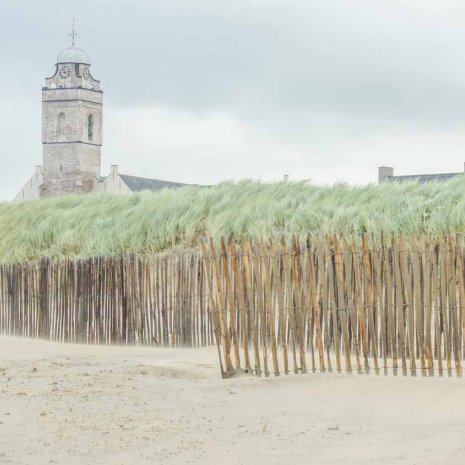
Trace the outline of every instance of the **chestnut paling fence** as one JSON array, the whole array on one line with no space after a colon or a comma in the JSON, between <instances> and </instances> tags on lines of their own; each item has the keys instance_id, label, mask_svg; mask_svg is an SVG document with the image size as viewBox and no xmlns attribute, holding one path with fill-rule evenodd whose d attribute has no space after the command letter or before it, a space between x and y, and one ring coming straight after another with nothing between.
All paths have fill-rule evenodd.
<instances>
[{"instance_id":1,"label":"chestnut paling fence","mask_svg":"<svg viewBox=\"0 0 465 465\"><path fill-rule=\"evenodd\" d=\"M82 260L64 258L58 259L48 259L18 264L4 264L0 266L0 333L29 337L38 337L56 341L101 344L132 344L199 347L213 344L213 336L205 282L205 274L200 253L194 252L164 256L142 256L131 254L125 256Z\"/></svg>"},{"instance_id":2,"label":"chestnut paling fence","mask_svg":"<svg viewBox=\"0 0 465 465\"><path fill-rule=\"evenodd\" d=\"M434 375L461 375L464 349L465 319L464 247L461 235L433 239L422 237L405 239L402 235L387 237L383 234L378 238L364 236L353 238L335 237L286 242L264 241L257 243L224 241L218 246L212 242L201 243L213 321L223 377L242 370L259 375L338 370L365 372Z\"/></svg>"},{"instance_id":3,"label":"chestnut paling fence","mask_svg":"<svg viewBox=\"0 0 465 465\"><path fill-rule=\"evenodd\" d=\"M464 242L460 235L435 239L422 237L382 236L378 238L364 236L296 239L289 241L264 240L260 242L225 240L200 244L202 249L167 255L140 256L136 254L83 260L65 258L45 259L25 263L0 265L0 333L68 342L111 344L133 344L198 347L217 343L222 375L228 376L241 369L259 375L314 371L347 371L433 375L461 375L464 354L465 319Z\"/></svg>"}]
</instances>

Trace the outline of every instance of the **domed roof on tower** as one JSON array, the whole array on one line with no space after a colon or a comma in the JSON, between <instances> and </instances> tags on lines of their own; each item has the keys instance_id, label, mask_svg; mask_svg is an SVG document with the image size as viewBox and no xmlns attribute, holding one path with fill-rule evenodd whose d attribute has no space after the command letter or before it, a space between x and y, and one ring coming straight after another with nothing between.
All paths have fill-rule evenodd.
<instances>
[{"instance_id":1,"label":"domed roof on tower","mask_svg":"<svg viewBox=\"0 0 465 465\"><path fill-rule=\"evenodd\" d=\"M60 52L57 58L57 64L66 63L73 63L90 64L90 60L86 52L79 48L72 46L65 49Z\"/></svg>"},{"instance_id":2,"label":"domed roof on tower","mask_svg":"<svg viewBox=\"0 0 465 465\"><path fill-rule=\"evenodd\" d=\"M68 63L74 63L85 64L90 65L89 57L85 51L79 48L75 47L75 39L78 34L75 29L75 19L73 19L73 25L72 32L69 34L72 38L72 46L61 51L57 58L57 64Z\"/></svg>"}]
</instances>

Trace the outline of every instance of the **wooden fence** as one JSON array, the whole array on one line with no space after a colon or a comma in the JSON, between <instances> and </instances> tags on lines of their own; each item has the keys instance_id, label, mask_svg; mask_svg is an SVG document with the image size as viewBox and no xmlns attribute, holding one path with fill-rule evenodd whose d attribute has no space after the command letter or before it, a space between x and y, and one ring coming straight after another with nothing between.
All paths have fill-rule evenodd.
<instances>
[{"instance_id":1,"label":"wooden fence","mask_svg":"<svg viewBox=\"0 0 465 465\"><path fill-rule=\"evenodd\" d=\"M461 374L465 347L465 317L464 244L460 235L438 239L391 237L381 235L379 239L364 237L345 238L333 237L302 241L263 241L255 243L222 240L219 246L214 243L202 244L202 251L146 256L132 255L84 260L70 259L44 259L28 263L0 265L0 333L60 341L109 344L134 344L199 347L216 343L223 375L228 376L240 369L260 375L313 371L348 370L403 373L428 375Z\"/></svg>"},{"instance_id":2,"label":"wooden fence","mask_svg":"<svg viewBox=\"0 0 465 465\"><path fill-rule=\"evenodd\" d=\"M65 259L48 259L20 264L0 264L0 333L30 337L39 337L56 341L113 344L136 344L196 347L213 344L213 338L205 279L205 273L199 252L145 257L132 254L121 257L83 260Z\"/></svg>"},{"instance_id":3,"label":"wooden fence","mask_svg":"<svg viewBox=\"0 0 465 465\"><path fill-rule=\"evenodd\" d=\"M365 237L352 239L335 237L300 242L294 238L291 243L270 241L253 243L222 240L219 248L212 242L202 245L202 250L210 299L212 307L212 318L223 376L229 376L239 369L259 375L328 370L385 373L392 372L428 375L461 375L464 348L465 321L464 250L462 236L451 236L436 240L428 240L423 237L406 240L402 235L389 237L382 235L379 239Z\"/></svg>"}]
</instances>

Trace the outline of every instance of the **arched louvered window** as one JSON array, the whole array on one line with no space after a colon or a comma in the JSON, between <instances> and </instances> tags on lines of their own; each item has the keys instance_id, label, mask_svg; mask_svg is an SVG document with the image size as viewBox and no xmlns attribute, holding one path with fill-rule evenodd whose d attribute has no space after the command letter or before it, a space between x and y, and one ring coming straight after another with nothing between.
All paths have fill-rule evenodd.
<instances>
[{"instance_id":1,"label":"arched louvered window","mask_svg":"<svg viewBox=\"0 0 465 465\"><path fill-rule=\"evenodd\" d=\"M94 119L93 114L89 114L88 119L88 139L91 140L93 139L94 131Z\"/></svg>"}]
</instances>

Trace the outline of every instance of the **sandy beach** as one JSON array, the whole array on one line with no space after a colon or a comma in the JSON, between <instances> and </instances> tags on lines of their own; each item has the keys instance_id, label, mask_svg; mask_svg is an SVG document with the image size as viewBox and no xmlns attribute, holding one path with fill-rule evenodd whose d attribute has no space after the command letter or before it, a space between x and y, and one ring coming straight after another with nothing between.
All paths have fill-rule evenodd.
<instances>
[{"instance_id":1,"label":"sandy beach","mask_svg":"<svg viewBox=\"0 0 465 465\"><path fill-rule=\"evenodd\" d=\"M292 375L266 379L246 376L224 380L220 378L215 349L171 349L72 345L25 339L0 337L0 464L183 464L282 464L286 463L345 464L463 464L465 460L465 405L464 400L465 380L454 378L420 378L366 375L322 374Z\"/></svg>"}]
</instances>

